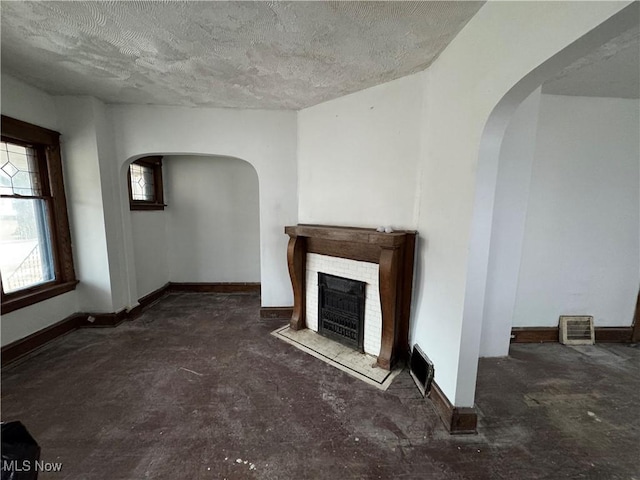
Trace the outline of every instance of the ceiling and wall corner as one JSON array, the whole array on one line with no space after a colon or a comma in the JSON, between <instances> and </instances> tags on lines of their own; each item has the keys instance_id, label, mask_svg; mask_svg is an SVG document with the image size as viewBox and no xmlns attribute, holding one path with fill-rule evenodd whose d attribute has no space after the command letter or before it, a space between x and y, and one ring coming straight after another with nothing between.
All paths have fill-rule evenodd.
<instances>
[{"instance_id":1,"label":"ceiling and wall corner","mask_svg":"<svg viewBox=\"0 0 640 480\"><path fill-rule=\"evenodd\" d=\"M301 109L426 69L485 2L464 1L412 2L84 2L2 2L2 68L23 81L56 95L92 95L107 103L125 103L267 109Z\"/></svg>"}]
</instances>

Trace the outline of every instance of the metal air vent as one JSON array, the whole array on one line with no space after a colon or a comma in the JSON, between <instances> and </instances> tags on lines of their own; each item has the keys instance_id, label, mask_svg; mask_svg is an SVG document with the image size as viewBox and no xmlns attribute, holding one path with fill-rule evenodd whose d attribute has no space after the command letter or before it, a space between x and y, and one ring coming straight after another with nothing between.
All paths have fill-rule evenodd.
<instances>
[{"instance_id":1,"label":"metal air vent","mask_svg":"<svg viewBox=\"0 0 640 480\"><path fill-rule=\"evenodd\" d=\"M559 325L559 342L566 345L593 345L595 341L593 318L592 316L560 316Z\"/></svg>"},{"instance_id":2,"label":"metal air vent","mask_svg":"<svg viewBox=\"0 0 640 480\"><path fill-rule=\"evenodd\" d=\"M433 364L416 343L413 348L410 360L410 374L417 386L423 396L427 395L430 391L432 382L434 375L434 368Z\"/></svg>"}]
</instances>

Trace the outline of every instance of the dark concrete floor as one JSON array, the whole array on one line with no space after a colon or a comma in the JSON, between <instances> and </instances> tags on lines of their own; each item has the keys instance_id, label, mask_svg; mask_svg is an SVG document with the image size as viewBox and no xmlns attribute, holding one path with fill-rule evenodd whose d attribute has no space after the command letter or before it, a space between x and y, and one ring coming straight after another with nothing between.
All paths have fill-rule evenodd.
<instances>
[{"instance_id":1,"label":"dark concrete floor","mask_svg":"<svg viewBox=\"0 0 640 480\"><path fill-rule=\"evenodd\" d=\"M622 345L571 348L555 345L515 345L510 358L480 361L477 400L480 417L478 436L448 436L430 404L421 397L405 371L385 393L344 374L268 334L285 322L259 319L259 297L252 295L172 294L148 309L140 318L113 329L84 329L59 339L2 372L2 419L21 419L42 446L41 460L63 463L62 473L40 474L40 479L345 479L640 479L640 349Z\"/></svg>"}]
</instances>

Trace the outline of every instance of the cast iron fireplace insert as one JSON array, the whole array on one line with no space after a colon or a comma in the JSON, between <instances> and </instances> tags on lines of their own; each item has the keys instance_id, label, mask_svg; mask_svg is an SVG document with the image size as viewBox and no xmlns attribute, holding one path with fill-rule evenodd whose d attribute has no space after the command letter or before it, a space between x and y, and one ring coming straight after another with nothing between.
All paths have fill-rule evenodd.
<instances>
[{"instance_id":1,"label":"cast iron fireplace insert","mask_svg":"<svg viewBox=\"0 0 640 480\"><path fill-rule=\"evenodd\" d=\"M318 272L318 333L361 352L364 352L365 287L366 283L359 281Z\"/></svg>"}]
</instances>

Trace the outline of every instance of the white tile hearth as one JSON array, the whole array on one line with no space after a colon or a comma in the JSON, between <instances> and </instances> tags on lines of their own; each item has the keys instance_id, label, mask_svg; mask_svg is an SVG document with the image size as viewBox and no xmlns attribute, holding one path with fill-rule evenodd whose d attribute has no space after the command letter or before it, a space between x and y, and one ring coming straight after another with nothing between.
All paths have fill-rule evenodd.
<instances>
[{"instance_id":1,"label":"white tile hearth","mask_svg":"<svg viewBox=\"0 0 640 480\"><path fill-rule=\"evenodd\" d=\"M322 336L310 329L305 329L297 331L291 330L288 325L271 332L273 335L303 351L357 378L382 390L386 390L402 368L397 368L391 371L384 370L376 365L376 356L361 353Z\"/></svg>"}]
</instances>

